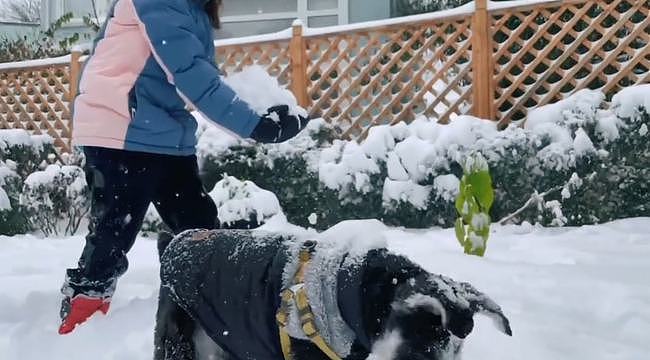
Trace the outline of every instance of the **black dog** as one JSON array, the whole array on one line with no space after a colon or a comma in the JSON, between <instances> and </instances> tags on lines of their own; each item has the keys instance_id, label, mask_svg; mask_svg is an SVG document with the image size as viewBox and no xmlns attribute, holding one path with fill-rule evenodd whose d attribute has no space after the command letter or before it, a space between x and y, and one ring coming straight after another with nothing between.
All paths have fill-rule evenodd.
<instances>
[{"instance_id":1,"label":"black dog","mask_svg":"<svg viewBox=\"0 0 650 360\"><path fill-rule=\"evenodd\" d=\"M463 340L473 330L473 314L484 313L494 318L500 330L511 336L510 323L495 303L470 285L429 273L405 258L391 253L384 248L352 246L331 241L306 244L290 237L240 230L193 230L181 234L168 245L164 240L159 246L166 249L161 259L161 288L155 339L155 360L197 360L196 334L202 329L220 350L212 355L201 354L201 359L264 360L285 360L284 351L289 350L293 360L325 360L332 359L363 360L381 353L377 360L459 359ZM317 345L314 335L306 336L302 325L306 312L295 302L283 301L281 295L289 294L288 289L296 293L304 290L309 302L309 311L318 336L337 357L327 356ZM290 348L282 345L281 336L282 331L290 338ZM286 315L282 325L279 314Z\"/></svg>"}]
</instances>

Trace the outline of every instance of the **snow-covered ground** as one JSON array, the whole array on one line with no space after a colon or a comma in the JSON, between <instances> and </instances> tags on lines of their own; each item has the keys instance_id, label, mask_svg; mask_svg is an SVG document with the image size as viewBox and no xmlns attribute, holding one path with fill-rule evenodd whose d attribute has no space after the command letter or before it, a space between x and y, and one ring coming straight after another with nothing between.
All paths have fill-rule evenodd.
<instances>
[{"instance_id":1,"label":"snow-covered ground","mask_svg":"<svg viewBox=\"0 0 650 360\"><path fill-rule=\"evenodd\" d=\"M512 322L514 337L510 338L498 333L487 319L478 319L475 331L468 339L464 358L486 360L560 360L564 359L615 360L642 360L650 358L650 277L650 217L579 228L536 228L532 226L495 227L484 259L463 255L452 230L433 229L417 231L391 228L378 230L375 222L368 222L368 232L381 231L394 251L405 254L430 271L448 275L458 280L468 281L487 293L502 306ZM39 360L43 359L62 360L92 359L139 360L151 358L158 278L158 268L155 241L140 238L130 254L131 268L121 281L109 316L96 318L67 337L57 336L59 298L58 291L65 267L73 265L83 244L82 237L59 239L40 239L30 236L0 237L0 333L0 359Z\"/></svg>"}]
</instances>

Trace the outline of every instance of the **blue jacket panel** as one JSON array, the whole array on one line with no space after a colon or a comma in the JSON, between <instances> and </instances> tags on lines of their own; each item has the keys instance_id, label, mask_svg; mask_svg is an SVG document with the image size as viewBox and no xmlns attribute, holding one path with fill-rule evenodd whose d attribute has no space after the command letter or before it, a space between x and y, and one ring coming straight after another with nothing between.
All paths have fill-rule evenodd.
<instances>
[{"instance_id":1,"label":"blue jacket panel","mask_svg":"<svg viewBox=\"0 0 650 360\"><path fill-rule=\"evenodd\" d=\"M189 155L195 152L197 123L187 108L193 108L209 120L242 137L248 137L259 122L259 116L222 81L220 72L215 64L215 50L213 42L213 30L208 16L204 9L207 0L117 0L109 14L106 24L96 40L93 53L86 63L82 76L79 96L75 103L75 141L80 145L105 146L137 151L178 155ZM139 54L148 54L146 59L138 58Z\"/></svg>"}]
</instances>

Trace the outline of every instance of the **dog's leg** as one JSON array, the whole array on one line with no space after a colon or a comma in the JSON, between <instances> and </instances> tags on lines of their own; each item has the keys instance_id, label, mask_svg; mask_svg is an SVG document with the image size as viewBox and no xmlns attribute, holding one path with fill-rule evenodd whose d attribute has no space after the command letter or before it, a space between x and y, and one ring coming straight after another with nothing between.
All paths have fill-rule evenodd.
<instances>
[{"instance_id":1,"label":"dog's leg","mask_svg":"<svg viewBox=\"0 0 650 360\"><path fill-rule=\"evenodd\" d=\"M159 296L159 301L156 319L156 326L154 338L155 347L154 354L154 360L195 360L195 354L193 344L194 322L188 314L174 301L168 288L161 285ZM173 239L173 234L163 231L158 235L158 252L161 259L165 249Z\"/></svg>"},{"instance_id":2,"label":"dog's leg","mask_svg":"<svg viewBox=\"0 0 650 360\"><path fill-rule=\"evenodd\" d=\"M193 336L196 329L195 322L179 305L174 302L169 290L167 287L161 287L160 291L154 342L155 346L154 360L197 360L194 347Z\"/></svg>"},{"instance_id":3,"label":"dog's leg","mask_svg":"<svg viewBox=\"0 0 650 360\"><path fill-rule=\"evenodd\" d=\"M162 259L163 254L165 250L174 238L174 236L172 233L165 231L161 231L158 235L157 243L157 247L159 256L159 259Z\"/></svg>"}]
</instances>

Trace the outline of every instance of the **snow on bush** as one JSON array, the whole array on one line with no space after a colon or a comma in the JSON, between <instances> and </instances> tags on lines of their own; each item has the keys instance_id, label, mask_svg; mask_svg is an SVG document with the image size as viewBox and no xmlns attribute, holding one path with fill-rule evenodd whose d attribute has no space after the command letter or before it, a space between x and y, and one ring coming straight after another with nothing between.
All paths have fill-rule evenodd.
<instances>
[{"instance_id":1,"label":"snow on bush","mask_svg":"<svg viewBox=\"0 0 650 360\"><path fill-rule=\"evenodd\" d=\"M10 161L4 162L0 160L0 234L12 235L22 233L28 230L24 220L25 219L22 209L19 204L19 198L22 184L21 179L15 171L15 164Z\"/></svg>"},{"instance_id":2,"label":"snow on bush","mask_svg":"<svg viewBox=\"0 0 650 360\"><path fill-rule=\"evenodd\" d=\"M646 116L650 108L650 84L643 85L635 86L623 89L612 98L612 107L618 117L623 118L641 118L645 112Z\"/></svg>"},{"instance_id":3,"label":"snow on bush","mask_svg":"<svg viewBox=\"0 0 650 360\"><path fill-rule=\"evenodd\" d=\"M77 166L71 166L49 165L45 170L34 172L25 179L20 199L20 203L26 210L28 222L35 228L43 232L44 236L59 235L72 235L76 233L84 216L88 213L89 203L88 188L83 170Z\"/></svg>"},{"instance_id":4,"label":"snow on bush","mask_svg":"<svg viewBox=\"0 0 650 360\"><path fill-rule=\"evenodd\" d=\"M15 170L20 176L24 178L32 172L48 164L46 162L53 162L56 158L53 139L47 135L30 135L26 130L18 129L5 129L0 131L0 160L13 162L16 166Z\"/></svg>"},{"instance_id":5,"label":"snow on bush","mask_svg":"<svg viewBox=\"0 0 650 360\"><path fill-rule=\"evenodd\" d=\"M650 202L647 180L650 167L647 102L650 91L642 86L628 88L615 97L610 110L603 103L604 95L598 91L582 90L563 101L533 110L524 125L514 124L500 132L494 122L461 115L445 126L421 116L409 125L375 126L361 143L336 139L335 131L325 122L317 122L310 132L284 144L262 145L243 142L214 154L203 154L200 160L205 179L213 183L224 172L243 180L250 180L276 194L289 220L299 225L326 228L344 219L377 218L394 225L421 227L436 225L452 226L455 219L453 201L462 172L461 164L470 154L481 152L488 162L495 186L496 200L491 213L493 220L505 219L509 222L527 222L554 225L597 223L617 218L647 215ZM200 142L223 141L225 134L203 133Z\"/></svg>"},{"instance_id":6,"label":"snow on bush","mask_svg":"<svg viewBox=\"0 0 650 360\"><path fill-rule=\"evenodd\" d=\"M158 212L153 203L151 203L148 208L144 218L143 223L141 227L141 235L147 237L155 237L159 233L163 231L172 232L163 222Z\"/></svg>"},{"instance_id":7,"label":"snow on bush","mask_svg":"<svg viewBox=\"0 0 650 360\"><path fill-rule=\"evenodd\" d=\"M23 184L23 180L33 172L44 168L50 163L56 161L56 157L52 138L46 135L31 135L26 130L18 129L5 129L0 131L0 234L12 235L35 230L28 221L26 209L20 202Z\"/></svg>"},{"instance_id":8,"label":"snow on bush","mask_svg":"<svg viewBox=\"0 0 650 360\"><path fill-rule=\"evenodd\" d=\"M11 183L19 179L17 174L3 162L0 162L0 211L11 211L13 208L10 200L9 193L5 187L9 187Z\"/></svg>"},{"instance_id":9,"label":"snow on bush","mask_svg":"<svg viewBox=\"0 0 650 360\"><path fill-rule=\"evenodd\" d=\"M214 201L218 211L218 219L222 228L256 228L265 223L275 216L284 216L277 197L271 192L260 188L251 181L241 181L236 178L226 174L214 187L209 195ZM145 236L151 236L163 231L169 231L161 219L154 205L151 204L145 216L141 232Z\"/></svg>"},{"instance_id":10,"label":"snow on bush","mask_svg":"<svg viewBox=\"0 0 650 360\"><path fill-rule=\"evenodd\" d=\"M272 217L282 213L278 199L272 192L261 189L250 181L241 181L231 176L225 175L223 180L217 183L209 195L214 200L218 210L218 219L223 226L232 226L239 222L250 223L254 228L262 224Z\"/></svg>"}]
</instances>

